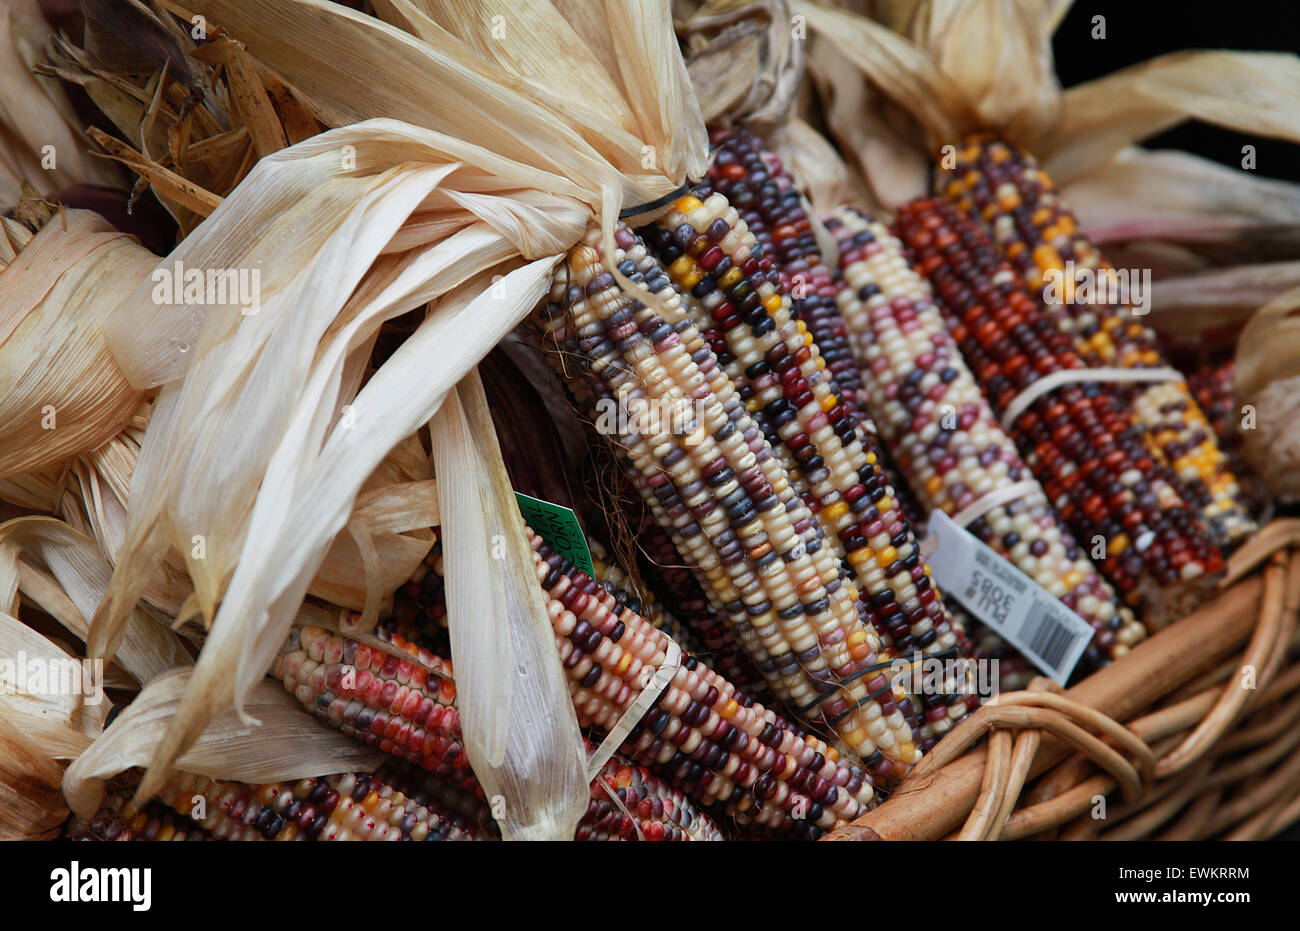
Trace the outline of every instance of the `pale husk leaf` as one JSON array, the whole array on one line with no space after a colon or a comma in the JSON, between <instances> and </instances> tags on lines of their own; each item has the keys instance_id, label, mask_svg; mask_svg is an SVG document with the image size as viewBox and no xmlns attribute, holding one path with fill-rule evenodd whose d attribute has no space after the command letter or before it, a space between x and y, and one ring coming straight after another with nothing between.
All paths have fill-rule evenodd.
<instances>
[{"instance_id":1,"label":"pale husk leaf","mask_svg":"<svg viewBox=\"0 0 1300 931\"><path fill-rule=\"evenodd\" d=\"M60 788L63 768L30 737L26 735L0 711L0 840L47 840L56 836L68 813Z\"/></svg>"},{"instance_id":2,"label":"pale husk leaf","mask_svg":"<svg viewBox=\"0 0 1300 931\"><path fill-rule=\"evenodd\" d=\"M913 40L928 51L937 65L963 92L983 125L997 127L1013 141L1028 143L1040 138L1058 120L1061 91L1054 72L1050 39L1055 25L1052 9L1040 0L951 0L923 5L913 29Z\"/></svg>"},{"instance_id":3,"label":"pale husk leaf","mask_svg":"<svg viewBox=\"0 0 1300 931\"><path fill-rule=\"evenodd\" d=\"M52 218L0 272L0 358L7 360L0 368L0 477L38 471L104 444L125 427L141 402L141 394L130 386L109 351L102 331L118 304L152 269L157 257L90 211L66 210Z\"/></svg>"},{"instance_id":4,"label":"pale husk leaf","mask_svg":"<svg viewBox=\"0 0 1300 931\"><path fill-rule=\"evenodd\" d=\"M1300 285L1300 261L1233 266L1155 280L1152 287L1151 308L1151 323L1161 331L1179 334L1196 333L1218 328L1233 328L1241 325L1259 308Z\"/></svg>"},{"instance_id":5,"label":"pale husk leaf","mask_svg":"<svg viewBox=\"0 0 1300 931\"><path fill-rule=\"evenodd\" d=\"M32 69L41 59L41 48L50 31L33 4L24 3L16 7L7 4L0 12L0 141L0 204L11 205L20 198L22 180L41 187L43 194L79 183L120 184L112 168L90 157L80 131L81 124L56 79L34 75Z\"/></svg>"},{"instance_id":6,"label":"pale husk leaf","mask_svg":"<svg viewBox=\"0 0 1300 931\"><path fill-rule=\"evenodd\" d=\"M448 619L467 754L488 796L502 795L506 812L498 821L505 839L567 840L572 837L588 803L582 737L560 663L522 519L515 505L478 374L470 373L441 407L433 424L443 540ZM519 778L526 773L538 773L534 779Z\"/></svg>"},{"instance_id":7,"label":"pale husk leaf","mask_svg":"<svg viewBox=\"0 0 1300 931\"><path fill-rule=\"evenodd\" d=\"M818 88L827 123L846 158L852 161L867 186L866 196L854 202L875 212L891 212L897 205L927 193L930 169L923 140L917 138L910 144L879 110L881 106L893 106L859 74L856 66L827 39L814 35L807 67Z\"/></svg>"},{"instance_id":8,"label":"pale husk leaf","mask_svg":"<svg viewBox=\"0 0 1300 931\"><path fill-rule=\"evenodd\" d=\"M176 769L213 778L252 783L287 781L345 772L372 770L382 762L385 754L343 734L312 717L278 682L262 681L249 693L248 706L262 722L258 727L248 726L230 711L217 715L176 763ZM151 682L86 751L69 766L62 780L63 792L71 809L82 817L92 815L102 800L105 782L121 772L144 765L182 703L192 672L178 669ZM153 795L141 788L141 797Z\"/></svg>"},{"instance_id":9,"label":"pale husk leaf","mask_svg":"<svg viewBox=\"0 0 1300 931\"><path fill-rule=\"evenodd\" d=\"M1064 94L1061 120L1052 134L1035 149L1058 184L1066 184L1107 161L1114 153L1192 118L1241 132L1300 142L1300 112L1295 105L1295 88L1300 82L1300 57L1279 53L1214 51L1187 51L1168 54L1069 89Z\"/></svg>"},{"instance_id":10,"label":"pale husk leaf","mask_svg":"<svg viewBox=\"0 0 1300 931\"><path fill-rule=\"evenodd\" d=\"M0 524L0 602L10 602L15 591L23 587L19 570L19 558L44 566L57 581L69 603L50 612L78 639L86 641L90 633L89 621L108 589L114 569L94 540L52 517L25 517ZM191 658L177 634L151 617L142 608L136 608L127 616L122 643L114 658L140 685L173 667L191 664Z\"/></svg>"},{"instance_id":11,"label":"pale husk leaf","mask_svg":"<svg viewBox=\"0 0 1300 931\"><path fill-rule=\"evenodd\" d=\"M1294 288L1258 310L1240 334L1236 354L1236 395L1242 403L1253 406L1256 422L1254 429L1242 429L1243 454L1263 479L1276 499L1285 502L1300 500L1300 314L1300 288Z\"/></svg>"},{"instance_id":12,"label":"pale husk leaf","mask_svg":"<svg viewBox=\"0 0 1300 931\"><path fill-rule=\"evenodd\" d=\"M926 149L932 153L945 144L955 144L960 135L975 128L979 122L963 88L922 49L903 36L866 18L803 0L795 0L794 9L806 17L810 26L847 59L886 97L916 120L926 132Z\"/></svg>"},{"instance_id":13,"label":"pale husk leaf","mask_svg":"<svg viewBox=\"0 0 1300 931\"><path fill-rule=\"evenodd\" d=\"M787 120L799 92L803 76L805 36L796 34L797 22L788 0L707 0L684 21L679 30L689 51L687 65L706 121L712 122L722 117L756 127L779 126Z\"/></svg>"},{"instance_id":14,"label":"pale husk leaf","mask_svg":"<svg viewBox=\"0 0 1300 931\"><path fill-rule=\"evenodd\" d=\"M26 715L26 719L43 722L50 727L92 736L101 730L109 705L101 693L97 695L94 682L84 684L77 690L61 686L77 683L66 678L60 679L61 688L52 688L50 674L73 665L81 666L82 662L5 610L0 610L0 658L14 664L13 670L7 669L0 691L0 718L13 713ZM40 667L45 671L47 687L33 691L31 679L27 681L26 688L16 688L21 683L8 681L8 672L20 675L17 666L20 660Z\"/></svg>"},{"instance_id":15,"label":"pale husk leaf","mask_svg":"<svg viewBox=\"0 0 1300 931\"><path fill-rule=\"evenodd\" d=\"M1128 148L1097 169L1065 186L1062 193L1074 208L1081 225L1099 245L1114 240L1150 238L1189 242L1226 244L1240 241L1244 258L1261 259L1260 248L1300 253L1300 184L1261 177L1183 152Z\"/></svg>"}]
</instances>

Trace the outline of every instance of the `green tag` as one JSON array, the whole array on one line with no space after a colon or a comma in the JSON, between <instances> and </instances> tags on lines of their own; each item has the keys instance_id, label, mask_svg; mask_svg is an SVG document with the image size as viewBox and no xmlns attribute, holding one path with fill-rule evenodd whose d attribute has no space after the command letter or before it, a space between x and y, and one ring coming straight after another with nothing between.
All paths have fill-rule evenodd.
<instances>
[{"instance_id":1,"label":"green tag","mask_svg":"<svg viewBox=\"0 0 1300 931\"><path fill-rule=\"evenodd\" d=\"M516 492L516 498L524 521L558 553L593 578L595 571L585 537L575 513L572 509Z\"/></svg>"}]
</instances>

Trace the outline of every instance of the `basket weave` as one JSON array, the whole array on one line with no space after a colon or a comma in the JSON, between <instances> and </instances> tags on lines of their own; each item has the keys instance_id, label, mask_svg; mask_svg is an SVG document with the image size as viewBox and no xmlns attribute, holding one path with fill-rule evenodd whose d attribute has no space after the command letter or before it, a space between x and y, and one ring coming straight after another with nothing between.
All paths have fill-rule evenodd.
<instances>
[{"instance_id":1,"label":"basket weave","mask_svg":"<svg viewBox=\"0 0 1300 931\"><path fill-rule=\"evenodd\" d=\"M883 804L825 838L829 840L1046 839L1261 840L1300 820L1300 671L1297 617L1300 612L1300 519L1274 520L1233 557L1219 597L1136 647L1132 652L1065 691L1041 677L1025 690L1000 694L947 735Z\"/></svg>"}]
</instances>

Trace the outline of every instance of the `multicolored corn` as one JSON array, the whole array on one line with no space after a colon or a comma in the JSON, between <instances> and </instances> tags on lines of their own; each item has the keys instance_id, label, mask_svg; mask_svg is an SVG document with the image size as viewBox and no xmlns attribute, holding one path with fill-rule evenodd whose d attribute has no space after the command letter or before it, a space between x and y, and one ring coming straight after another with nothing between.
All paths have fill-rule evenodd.
<instances>
[{"instance_id":1,"label":"multicolored corn","mask_svg":"<svg viewBox=\"0 0 1300 931\"><path fill-rule=\"evenodd\" d=\"M832 270L827 268L802 197L793 179L776 154L765 149L761 139L745 128L711 130L710 140L715 149L707 175L713 190L725 196L758 240L765 254L774 258L781 285L791 297L793 316L804 322L845 399L856 405L866 400L849 333L836 304ZM863 415L867 409L862 405L854 412Z\"/></svg>"},{"instance_id":2,"label":"multicolored corn","mask_svg":"<svg viewBox=\"0 0 1300 931\"><path fill-rule=\"evenodd\" d=\"M635 290L627 291L601 263L599 230L591 230L558 273L550 301L539 310L539 319L564 361L560 367L578 401L593 412L603 402L645 401L658 410L685 407L690 418L682 431L661 423L643 433L627 423L618 425L612 438L627 474L682 556L697 566L703 588L780 698L816 723L833 729L856 756L911 763L919 757L912 731L895 701L903 693L883 675L878 638L860 607L856 588L846 581L782 468L663 270L631 230L618 229L612 263ZM899 597L937 600L914 552L907 557L925 581ZM852 495L853 502L867 495L862 487ZM904 558L891 546L890 561Z\"/></svg>"},{"instance_id":3,"label":"multicolored corn","mask_svg":"<svg viewBox=\"0 0 1300 931\"><path fill-rule=\"evenodd\" d=\"M701 802L724 810L742 824L753 823L790 835L812 837L855 817L873 803L872 781L854 766L837 763L838 753L736 690L731 684L684 651L679 668L661 694L621 746L622 753L645 764ZM611 730L666 659L670 639L554 551L535 534L530 534L540 581L547 594L561 659L571 683L580 724ZM889 773L884 755L868 762Z\"/></svg>"},{"instance_id":4,"label":"multicolored corn","mask_svg":"<svg viewBox=\"0 0 1300 931\"><path fill-rule=\"evenodd\" d=\"M1235 361L1230 358L1223 362L1206 364L1188 372L1187 379L1189 389L1214 430L1232 472L1237 478L1242 490L1242 500L1258 524L1264 521L1270 498L1269 491L1242 454L1243 426L1249 424L1248 415L1243 410L1235 382Z\"/></svg>"},{"instance_id":5,"label":"multicolored corn","mask_svg":"<svg viewBox=\"0 0 1300 931\"><path fill-rule=\"evenodd\" d=\"M696 656L748 695L769 703L774 699L766 680L723 621L716 616L707 597L691 569L687 567L667 532L647 512L640 523L637 535L638 543L643 555L642 564L659 583L665 598L684 623L677 625L688 632L686 639L681 639L671 630L665 630L681 645L691 647Z\"/></svg>"},{"instance_id":6,"label":"multicolored corn","mask_svg":"<svg viewBox=\"0 0 1300 931\"><path fill-rule=\"evenodd\" d=\"M87 819L70 817L65 833L66 839L77 841L206 841L214 839L205 830L160 804L152 801L140 807L131 799L134 789L120 789L107 795L95 815Z\"/></svg>"},{"instance_id":7,"label":"multicolored corn","mask_svg":"<svg viewBox=\"0 0 1300 931\"><path fill-rule=\"evenodd\" d=\"M342 732L416 764L452 784L471 791L481 792L464 749L459 714L454 706L455 686L450 662L392 633L386 636L392 652L316 627L294 628L273 667L273 674L307 709Z\"/></svg>"},{"instance_id":8,"label":"multicolored corn","mask_svg":"<svg viewBox=\"0 0 1300 931\"><path fill-rule=\"evenodd\" d=\"M608 761L592 784L589 808L580 823L574 839L578 841L720 841L726 839L711 818L697 810L689 800L643 767L630 762L617 754Z\"/></svg>"},{"instance_id":9,"label":"multicolored corn","mask_svg":"<svg viewBox=\"0 0 1300 931\"><path fill-rule=\"evenodd\" d=\"M389 841L485 840L488 834L487 810L482 801L432 779L408 764L393 760L374 773L352 773L280 783L252 784L214 780L194 774L176 773L158 796L159 801L201 825L215 837L228 840L327 841L366 840Z\"/></svg>"},{"instance_id":10,"label":"multicolored corn","mask_svg":"<svg viewBox=\"0 0 1300 931\"><path fill-rule=\"evenodd\" d=\"M1115 269L1079 230L1077 220L1054 187L1052 181L1031 156L997 137L984 134L972 137L959 147L953 169L937 174L936 187L985 224L1003 255L1016 267L1028 289L1074 339L1075 349L1089 367L1154 368L1169 366L1154 330L1145 324L1131 303L1109 301L1115 294L1076 297L1075 283L1095 282L1098 290L1117 291L1107 285L1118 280ZM1197 507L1215 545L1230 548L1257 530L1240 485L1203 412L1194 400L1184 379L1159 383L1113 385L1131 403L1134 421L1145 429L1148 445L1171 467L1186 501Z\"/></svg>"},{"instance_id":11,"label":"multicolored corn","mask_svg":"<svg viewBox=\"0 0 1300 931\"><path fill-rule=\"evenodd\" d=\"M867 397L882 436L924 506L955 517L987 497L1021 483L1028 483L1021 495L985 511L967 524L967 529L1057 597L1092 625L1096 633L1083 661L1091 669L1121 655L1146 635L1142 625L1117 597L1058 518L1010 438L1000 426L948 330L928 284L909 265L901 243L882 223L852 208L841 208L824 222L838 242L842 285L836 296L860 354Z\"/></svg>"},{"instance_id":12,"label":"multicolored corn","mask_svg":"<svg viewBox=\"0 0 1300 931\"><path fill-rule=\"evenodd\" d=\"M1146 623L1157 626L1183 615L1211 591L1224 562L1194 510L1183 501L1168 469L1150 454L1139 430L1131 425L1122 398L1093 382L1070 382L1039 396L1010 428L1024 458L1056 510L1093 555L1126 604L1143 608ZM1035 302L981 228L951 201L936 199L905 204L897 215L901 240L912 250L919 271L929 278L954 339L996 413L1003 417L1010 403L1041 378L1065 370L1086 368L1069 338Z\"/></svg>"},{"instance_id":13,"label":"multicolored corn","mask_svg":"<svg viewBox=\"0 0 1300 931\"><path fill-rule=\"evenodd\" d=\"M734 206L767 255L774 258L781 285L791 299L793 316L806 326L835 383L835 393L849 405L862 428L869 451L875 454L909 526L916 526L925 519L889 456L883 451L869 411L868 399L855 355L854 336L843 317L836 301L840 283L825 259L809 215L795 181L776 154L765 149L760 138L744 128L712 130L710 136L715 149L707 181Z\"/></svg>"},{"instance_id":14,"label":"multicolored corn","mask_svg":"<svg viewBox=\"0 0 1300 931\"><path fill-rule=\"evenodd\" d=\"M781 289L775 267L737 211L721 193L713 192L702 199L684 196L656 224L642 230L646 242L677 283L687 307L753 415L789 469L802 477L807 499L830 540L834 540L850 566L867 616L898 655L956 656L970 650L962 631L955 629L932 583L910 528L850 403L844 400L804 322L792 319L790 297ZM946 694L927 695L923 749L970 709L955 689Z\"/></svg>"},{"instance_id":15,"label":"multicolored corn","mask_svg":"<svg viewBox=\"0 0 1300 931\"><path fill-rule=\"evenodd\" d=\"M623 569L610 559L609 554L601 544L589 538L588 546L595 572L594 579L613 596L618 604L629 609L663 632L685 649L699 655L700 645L694 633L685 627L656 600L644 600L632 594L633 580Z\"/></svg>"}]
</instances>

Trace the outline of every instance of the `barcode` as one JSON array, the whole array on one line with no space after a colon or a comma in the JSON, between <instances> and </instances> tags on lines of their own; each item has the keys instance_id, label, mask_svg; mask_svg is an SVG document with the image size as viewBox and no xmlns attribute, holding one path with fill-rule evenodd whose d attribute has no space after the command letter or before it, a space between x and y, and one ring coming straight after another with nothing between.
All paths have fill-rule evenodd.
<instances>
[{"instance_id":1,"label":"barcode","mask_svg":"<svg viewBox=\"0 0 1300 931\"><path fill-rule=\"evenodd\" d=\"M1082 633L1071 629L1064 619L1056 616L1053 603L1035 599L1018 633L1018 637L1028 651L1035 654L1054 670L1059 667L1063 659L1069 655Z\"/></svg>"}]
</instances>

